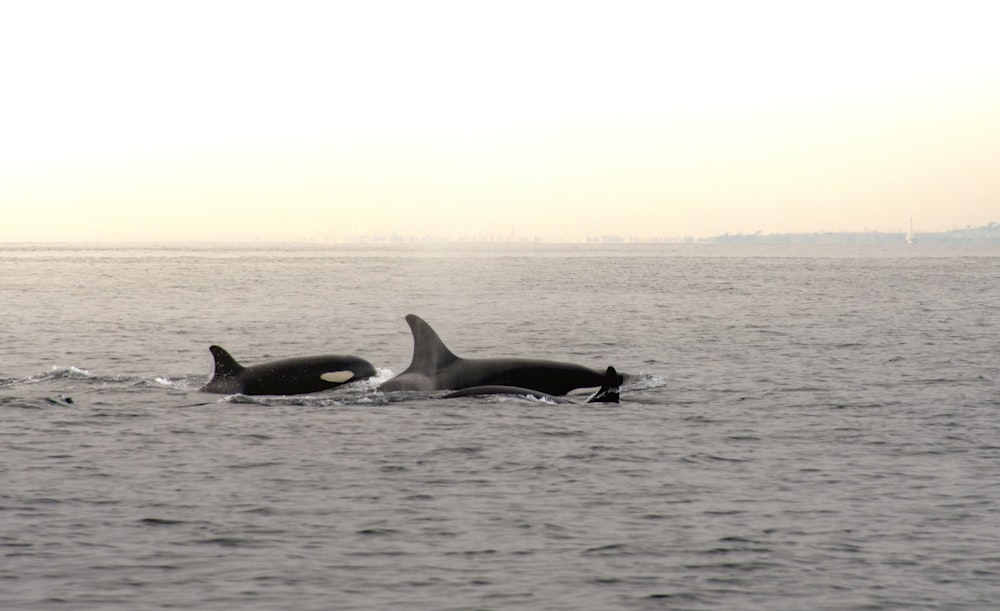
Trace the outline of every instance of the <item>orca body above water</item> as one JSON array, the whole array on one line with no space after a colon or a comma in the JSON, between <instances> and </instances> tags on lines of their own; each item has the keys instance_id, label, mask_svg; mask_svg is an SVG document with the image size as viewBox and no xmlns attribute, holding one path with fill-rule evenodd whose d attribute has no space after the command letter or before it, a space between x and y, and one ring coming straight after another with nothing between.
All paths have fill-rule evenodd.
<instances>
[{"instance_id":1,"label":"orca body above water","mask_svg":"<svg viewBox=\"0 0 1000 611\"><path fill-rule=\"evenodd\" d=\"M413 356L409 367L403 372L379 386L380 391L406 391L461 390L476 387L505 387L559 396L578 388L598 387L616 389L624 378L612 368L602 372L576 364L545 360L514 358L490 358L476 359L460 357L451 352L431 327L421 317L411 314L406 316L414 341ZM466 394L525 394L488 392ZM613 375L615 384L608 385L608 375Z\"/></svg>"},{"instance_id":2,"label":"orca body above water","mask_svg":"<svg viewBox=\"0 0 1000 611\"><path fill-rule=\"evenodd\" d=\"M358 357L346 355L327 355L296 357L272 361L249 366L240 365L224 348L214 345L209 348L214 360L214 371L211 380L199 390L212 393L256 395L291 395L317 392L340 386L348 382L365 379L377 375L372 363Z\"/></svg>"}]
</instances>

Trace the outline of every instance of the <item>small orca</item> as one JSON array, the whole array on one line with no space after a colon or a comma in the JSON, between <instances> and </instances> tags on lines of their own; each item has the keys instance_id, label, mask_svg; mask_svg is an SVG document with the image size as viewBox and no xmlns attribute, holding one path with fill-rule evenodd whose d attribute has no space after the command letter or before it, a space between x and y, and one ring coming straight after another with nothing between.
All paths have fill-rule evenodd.
<instances>
[{"instance_id":1,"label":"small orca","mask_svg":"<svg viewBox=\"0 0 1000 611\"><path fill-rule=\"evenodd\" d=\"M455 398L473 396L501 395L524 396L560 404L575 404L575 402L531 389L504 385L487 385L470 387L454 391L445 395L441 398ZM588 398L584 403L619 403L621 378L613 367L608 366L605 376L605 382L600 389Z\"/></svg>"},{"instance_id":2,"label":"small orca","mask_svg":"<svg viewBox=\"0 0 1000 611\"><path fill-rule=\"evenodd\" d=\"M257 395L290 395L316 392L336 387L351 381L364 379L377 375L374 366L366 360L354 356L336 355L304 356L271 361L246 367L240 364L223 348L214 345L209 348L214 360L214 371L211 380L199 390L210 393Z\"/></svg>"},{"instance_id":3,"label":"small orca","mask_svg":"<svg viewBox=\"0 0 1000 611\"><path fill-rule=\"evenodd\" d=\"M418 316L410 314L405 317L414 338L413 358L405 371L382 384L379 390L388 392L410 390L424 391L441 390L457 390L486 386L506 386L554 395L563 395L577 388L606 386L606 373L575 364L546 360L511 358L472 359L459 357L450 351L431 327ZM615 387L620 386L623 377L615 372Z\"/></svg>"}]
</instances>

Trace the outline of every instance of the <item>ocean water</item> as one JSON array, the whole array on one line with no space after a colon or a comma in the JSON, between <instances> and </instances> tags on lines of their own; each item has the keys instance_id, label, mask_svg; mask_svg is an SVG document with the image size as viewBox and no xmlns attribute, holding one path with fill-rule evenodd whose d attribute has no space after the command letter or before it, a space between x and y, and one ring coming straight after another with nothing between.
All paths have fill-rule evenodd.
<instances>
[{"instance_id":1,"label":"ocean water","mask_svg":"<svg viewBox=\"0 0 1000 611\"><path fill-rule=\"evenodd\" d=\"M1000 250L914 247L729 247L694 245L367 245L113 246L0 244L0 609L984 609L1000 598ZM518 397L443 399L437 394L383 394L374 387L408 365L413 343L403 317L412 312L426 319L456 353L465 356L528 356L615 367L632 375L618 405L559 405ZM209 376L211 343L223 345L244 363L319 353L357 354L376 364L378 379L304 397L213 396L197 391Z\"/></svg>"}]
</instances>

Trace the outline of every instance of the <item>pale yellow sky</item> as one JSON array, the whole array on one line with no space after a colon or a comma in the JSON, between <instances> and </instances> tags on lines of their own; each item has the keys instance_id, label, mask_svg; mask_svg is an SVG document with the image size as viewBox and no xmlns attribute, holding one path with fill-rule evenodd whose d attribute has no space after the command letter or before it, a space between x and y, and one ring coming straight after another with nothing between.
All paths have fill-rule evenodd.
<instances>
[{"instance_id":1,"label":"pale yellow sky","mask_svg":"<svg viewBox=\"0 0 1000 611\"><path fill-rule=\"evenodd\" d=\"M296 240L393 233L458 237L495 234L574 240L607 233L641 237L704 236L740 232L903 230L912 216L919 232L1000 221L1000 9L992 2L544 2L200 2L8 2L0 6L0 242L51 240Z\"/></svg>"}]
</instances>

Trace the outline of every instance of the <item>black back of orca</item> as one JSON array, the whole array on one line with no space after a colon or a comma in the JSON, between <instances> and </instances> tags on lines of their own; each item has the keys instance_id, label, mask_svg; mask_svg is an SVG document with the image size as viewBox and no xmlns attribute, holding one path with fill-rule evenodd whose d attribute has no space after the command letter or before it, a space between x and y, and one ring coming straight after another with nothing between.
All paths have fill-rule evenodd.
<instances>
[{"instance_id":1,"label":"black back of orca","mask_svg":"<svg viewBox=\"0 0 1000 611\"><path fill-rule=\"evenodd\" d=\"M209 349L214 358L214 371L211 379L200 391L225 394L268 395L291 395L318 392L377 375L374 366L366 360L351 355L326 355L295 357L267 362L250 366L242 366L223 348L213 345Z\"/></svg>"}]
</instances>

